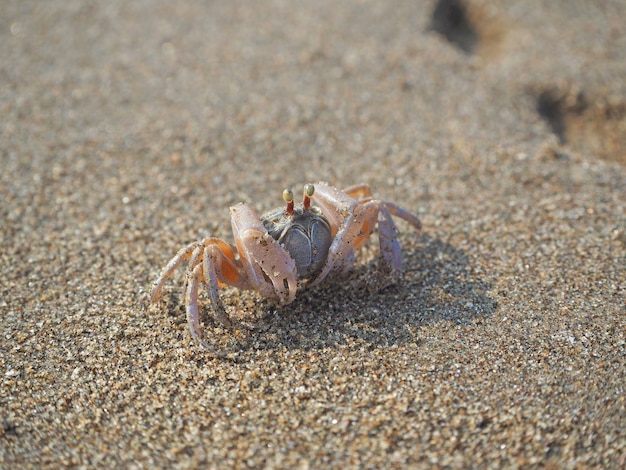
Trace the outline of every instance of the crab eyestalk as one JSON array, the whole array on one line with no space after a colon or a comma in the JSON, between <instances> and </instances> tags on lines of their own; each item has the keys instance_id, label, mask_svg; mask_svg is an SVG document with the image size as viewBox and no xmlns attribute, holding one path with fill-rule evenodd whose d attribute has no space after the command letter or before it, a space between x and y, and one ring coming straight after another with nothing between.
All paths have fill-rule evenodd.
<instances>
[{"instance_id":1,"label":"crab eyestalk","mask_svg":"<svg viewBox=\"0 0 626 470\"><path fill-rule=\"evenodd\" d=\"M310 209L311 199L314 193L315 189L313 184L307 184L304 186L304 190L303 205L304 209L306 210Z\"/></svg>"},{"instance_id":2,"label":"crab eyestalk","mask_svg":"<svg viewBox=\"0 0 626 470\"><path fill-rule=\"evenodd\" d=\"M285 189L282 195L284 200L287 204L287 207L286 212L291 215L294 211L293 191L289 189Z\"/></svg>"}]
</instances>

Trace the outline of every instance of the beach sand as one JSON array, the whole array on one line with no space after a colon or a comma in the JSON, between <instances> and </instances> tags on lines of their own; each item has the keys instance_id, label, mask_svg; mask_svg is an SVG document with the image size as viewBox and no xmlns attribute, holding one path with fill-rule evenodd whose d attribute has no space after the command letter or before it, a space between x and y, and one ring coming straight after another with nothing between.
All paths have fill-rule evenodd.
<instances>
[{"instance_id":1,"label":"beach sand","mask_svg":"<svg viewBox=\"0 0 626 470\"><path fill-rule=\"evenodd\" d=\"M114 467L135 468L382 468L475 467L622 468L626 467L626 7L622 1L323 1L213 2L114 2L52 1L6 1L0 19L0 230L2 269L0 280L0 468ZM184 268L167 283L160 302L149 303L149 289L169 259L183 246L206 235L232 240L228 207L244 200L261 212L282 205L281 190L321 180L342 188L361 182L370 184L376 197L396 202L419 216L424 228L418 233L402 220L397 222L405 270L401 282L376 292L370 288L376 277L377 237L359 252L354 275L302 293L289 306L276 306L254 292L223 289L223 300L237 327L229 332L210 316L210 300L200 296L206 338L231 355L220 360L191 341L181 296Z\"/></svg>"}]
</instances>

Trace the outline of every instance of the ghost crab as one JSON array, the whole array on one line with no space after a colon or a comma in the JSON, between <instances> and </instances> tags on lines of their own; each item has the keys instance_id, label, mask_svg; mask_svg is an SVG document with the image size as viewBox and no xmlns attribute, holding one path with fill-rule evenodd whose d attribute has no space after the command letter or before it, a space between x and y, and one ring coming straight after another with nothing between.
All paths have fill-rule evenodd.
<instances>
[{"instance_id":1,"label":"ghost crab","mask_svg":"<svg viewBox=\"0 0 626 470\"><path fill-rule=\"evenodd\" d=\"M419 230L422 224L415 215L391 202L374 199L368 184L359 184L343 191L323 183L305 185L303 203L295 205L292 191L287 189L282 193L286 206L268 212L259 218L254 210L243 202L230 208L235 246L219 238L209 237L192 243L183 248L169 261L152 288L151 301L157 300L166 281L183 261L188 260L186 279L183 293L189 327L193 339L208 349L213 349L203 340L198 311L198 285L203 284L210 298L213 311L226 327L232 326L220 297L219 288L226 286L254 290L267 298L287 305L294 300L298 287L312 287L349 272L355 261L355 250L364 243L377 225L380 250L379 270L383 277L392 281L400 276L402 265L402 253L396 236L397 230L391 216L403 219ZM317 206L311 206L313 195Z\"/></svg>"}]
</instances>

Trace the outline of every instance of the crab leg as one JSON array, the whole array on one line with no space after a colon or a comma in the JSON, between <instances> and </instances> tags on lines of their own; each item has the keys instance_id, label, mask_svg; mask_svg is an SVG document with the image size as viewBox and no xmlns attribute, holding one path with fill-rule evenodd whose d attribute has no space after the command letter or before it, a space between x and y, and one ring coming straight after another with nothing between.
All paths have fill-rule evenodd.
<instances>
[{"instance_id":1,"label":"crab leg","mask_svg":"<svg viewBox=\"0 0 626 470\"><path fill-rule=\"evenodd\" d=\"M194 269L199 263L199 259L202 253L202 246L199 242L191 254L188 264L186 273L192 273ZM185 293L187 288L188 280L185 276L185 281L183 285L183 298L185 297Z\"/></svg>"},{"instance_id":2,"label":"crab leg","mask_svg":"<svg viewBox=\"0 0 626 470\"><path fill-rule=\"evenodd\" d=\"M187 275L185 291L184 295L187 314L187 321L192 338L199 342L208 349L212 349L207 343L202 340L202 330L200 327L200 321L198 313L198 285L200 281L204 282L210 297L213 308L218 318L226 328L231 328L232 324L227 314L219 294L219 288L218 275L216 270L216 266L220 266L222 262L226 262L229 260L216 245L210 244L204 247L204 256L201 264L196 264L195 268L187 270ZM194 250L191 260L195 263L199 257L202 246L200 245Z\"/></svg>"},{"instance_id":3,"label":"crab leg","mask_svg":"<svg viewBox=\"0 0 626 470\"><path fill-rule=\"evenodd\" d=\"M185 293L186 314L190 332L193 340L197 342L203 347L211 351L218 356L225 356L222 352L218 351L212 346L203 340L203 335L199 320L198 305L198 293L199 283L203 276L203 270L202 265L198 264L193 271L188 272Z\"/></svg>"},{"instance_id":4,"label":"crab leg","mask_svg":"<svg viewBox=\"0 0 626 470\"><path fill-rule=\"evenodd\" d=\"M237 268L234 261L234 247L223 240L213 237L208 237L200 241L194 242L179 250L173 258L168 263L153 286L150 295L151 301L155 301L159 298L162 288L166 281L185 259L190 258L187 269L190 271L198 264L198 259L203 250L195 251L199 248L215 245L223 255L221 261L227 265L221 271L224 273L223 280L225 284L232 285L239 288L247 288L245 278L240 276L237 272ZM184 292L186 288L186 280L183 290Z\"/></svg>"},{"instance_id":5,"label":"crab leg","mask_svg":"<svg viewBox=\"0 0 626 470\"><path fill-rule=\"evenodd\" d=\"M186 282L185 296L186 314L190 332L194 340L204 344L202 337L202 332L200 327L198 309L198 290L199 280L202 276L202 266L198 265L188 275Z\"/></svg>"},{"instance_id":6,"label":"crab leg","mask_svg":"<svg viewBox=\"0 0 626 470\"><path fill-rule=\"evenodd\" d=\"M150 295L151 301L155 301L159 298L162 288L166 281L181 263L190 256L192 252L196 249L199 243L195 242L179 250L175 256L171 259L163 270L153 286Z\"/></svg>"},{"instance_id":7,"label":"crab leg","mask_svg":"<svg viewBox=\"0 0 626 470\"><path fill-rule=\"evenodd\" d=\"M401 218L409 223L419 230L421 229L421 222L417 217L410 212L400 207L395 203L387 201L381 201L382 203L392 215ZM353 185L343 191L351 197L363 200L364 199L370 199L372 196L371 190L368 184L362 183L364 184Z\"/></svg>"},{"instance_id":8,"label":"crab leg","mask_svg":"<svg viewBox=\"0 0 626 470\"><path fill-rule=\"evenodd\" d=\"M371 198L372 196L371 190L369 185L365 183L361 183L363 184L359 184L349 187L343 191L351 197L356 199L360 199Z\"/></svg>"},{"instance_id":9,"label":"crab leg","mask_svg":"<svg viewBox=\"0 0 626 470\"><path fill-rule=\"evenodd\" d=\"M217 267L222 266L222 263L228 263L229 260L224 255L215 245L210 245L205 247L202 265L202 278L212 303L213 308L218 318L225 327L231 328L232 324L227 314L219 294L219 279L224 276L218 276Z\"/></svg>"},{"instance_id":10,"label":"crab leg","mask_svg":"<svg viewBox=\"0 0 626 470\"><path fill-rule=\"evenodd\" d=\"M408 222L415 228L420 231L421 227L421 222L417 216L393 203L388 201L382 201L382 203L387 210L394 216L396 216Z\"/></svg>"},{"instance_id":11,"label":"crab leg","mask_svg":"<svg viewBox=\"0 0 626 470\"><path fill-rule=\"evenodd\" d=\"M314 201L322 208L324 214L331 224L333 236L336 236L344 224L347 223L346 219L358 201L347 194L334 187L319 182L315 187Z\"/></svg>"},{"instance_id":12,"label":"crab leg","mask_svg":"<svg viewBox=\"0 0 626 470\"><path fill-rule=\"evenodd\" d=\"M397 238L397 229L393 221L391 213L387 210L386 206L381 204L378 214L378 234L380 250L380 259L379 266L382 276L390 275L396 277L401 273L402 265L402 257L401 248Z\"/></svg>"}]
</instances>

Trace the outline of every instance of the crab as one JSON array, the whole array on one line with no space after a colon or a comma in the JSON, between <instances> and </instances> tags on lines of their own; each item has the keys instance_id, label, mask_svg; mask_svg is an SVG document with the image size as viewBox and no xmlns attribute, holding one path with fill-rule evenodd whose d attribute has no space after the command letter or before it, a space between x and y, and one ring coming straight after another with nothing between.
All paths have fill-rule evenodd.
<instances>
[{"instance_id":1,"label":"crab","mask_svg":"<svg viewBox=\"0 0 626 470\"><path fill-rule=\"evenodd\" d=\"M228 286L256 291L264 297L284 305L294 302L298 289L314 287L328 280L341 278L349 273L355 261L355 250L363 245L377 225L380 250L379 275L388 282L394 282L399 278L402 268L402 253L397 237L397 228L391 216L402 218L418 230L422 227L420 221L415 215L392 202L374 199L368 184L360 184L342 191L322 182L305 185L302 203L295 205L292 190L283 190L284 206L270 211L259 217L253 208L243 202L229 208L235 245L214 237L208 237L190 244L179 250L165 267L154 284L150 295L152 303L159 299L165 282L184 261L188 260L183 295L189 329L193 339L207 349L214 350L204 339L199 319L198 296L200 284L207 291L213 312L225 327L232 329L232 324L220 297L220 288Z\"/></svg>"}]
</instances>

